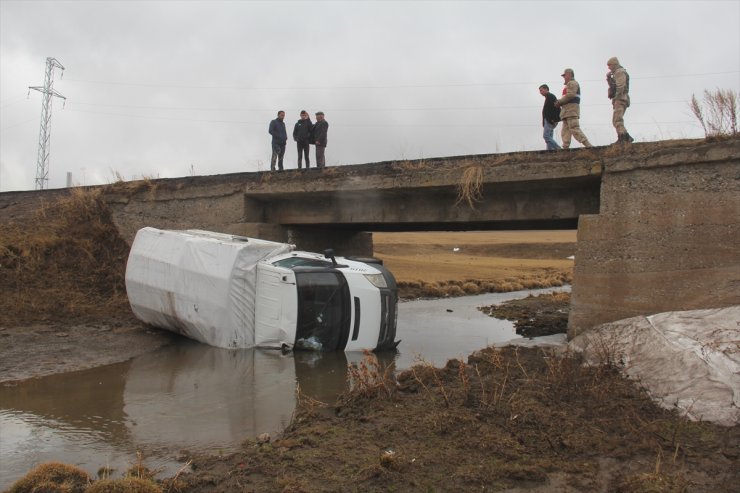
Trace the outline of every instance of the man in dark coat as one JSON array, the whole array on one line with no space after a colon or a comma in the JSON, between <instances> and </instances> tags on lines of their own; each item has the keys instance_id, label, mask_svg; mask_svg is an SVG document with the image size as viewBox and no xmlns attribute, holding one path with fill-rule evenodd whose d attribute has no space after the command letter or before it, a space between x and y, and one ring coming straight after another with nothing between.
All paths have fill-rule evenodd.
<instances>
[{"instance_id":1,"label":"man in dark coat","mask_svg":"<svg viewBox=\"0 0 740 493\"><path fill-rule=\"evenodd\" d=\"M329 124L325 119L324 113L320 111L316 113L316 122L313 127L313 134L312 138L313 142L316 147L316 163L318 168L325 168L325 149L327 145L327 137Z\"/></svg>"},{"instance_id":2,"label":"man in dark coat","mask_svg":"<svg viewBox=\"0 0 740 493\"><path fill-rule=\"evenodd\" d=\"M277 118L271 121L269 127L269 133L272 137L271 171L275 171L276 159L279 171L283 171L283 161L287 140L287 133L284 121L285 113L284 111L278 111Z\"/></svg>"},{"instance_id":3,"label":"man in dark coat","mask_svg":"<svg viewBox=\"0 0 740 493\"><path fill-rule=\"evenodd\" d=\"M546 143L546 150L557 150L561 149L560 145L553 139L553 133L560 120L560 110L554 106L557 98L554 94L550 93L548 85L542 84L539 88L539 92L545 99L542 112L543 137Z\"/></svg>"},{"instance_id":4,"label":"man in dark coat","mask_svg":"<svg viewBox=\"0 0 740 493\"><path fill-rule=\"evenodd\" d=\"M300 118L296 123L294 127L293 134L294 141L297 143L298 163L298 168L302 168L302 158L305 156L306 169L310 168L310 162L309 153L311 141L311 133L313 128L313 124L311 121L307 112L304 110L300 112Z\"/></svg>"}]
</instances>

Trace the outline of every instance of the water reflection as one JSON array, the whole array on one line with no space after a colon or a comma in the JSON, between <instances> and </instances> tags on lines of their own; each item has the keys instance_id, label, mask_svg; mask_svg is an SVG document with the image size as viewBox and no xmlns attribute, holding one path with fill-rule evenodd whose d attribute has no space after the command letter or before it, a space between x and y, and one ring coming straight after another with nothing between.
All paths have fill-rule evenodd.
<instances>
[{"instance_id":1,"label":"water reflection","mask_svg":"<svg viewBox=\"0 0 740 493\"><path fill-rule=\"evenodd\" d=\"M298 381L303 393L317 400L333 402L344 389L348 361L344 353L300 353L284 355L277 351L255 350L224 350L184 340L180 343L122 364L26 381L12 387L0 387L0 456L0 489L6 487L36 464L52 460L59 460L77 465L94 474L100 466L110 466L122 472L134 461L137 450L142 452L149 467L163 470L163 475L175 473L180 465L174 459L184 449L218 453L235 450L244 439L265 432L275 435L289 424L296 405L295 386Z\"/></svg>"}]
</instances>

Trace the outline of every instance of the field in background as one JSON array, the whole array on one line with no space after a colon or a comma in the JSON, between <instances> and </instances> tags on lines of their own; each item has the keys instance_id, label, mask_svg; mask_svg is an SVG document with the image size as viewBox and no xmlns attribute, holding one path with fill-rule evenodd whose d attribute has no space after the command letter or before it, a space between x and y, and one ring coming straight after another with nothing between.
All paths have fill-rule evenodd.
<instances>
[{"instance_id":1,"label":"field in background","mask_svg":"<svg viewBox=\"0 0 740 493\"><path fill-rule=\"evenodd\" d=\"M451 296L484 292L512 291L521 289L557 286L570 282L572 276L573 260L568 258L575 254L576 244L576 230L560 231L518 231L373 233L374 253L395 275L399 283L402 297L433 296Z\"/></svg>"}]
</instances>

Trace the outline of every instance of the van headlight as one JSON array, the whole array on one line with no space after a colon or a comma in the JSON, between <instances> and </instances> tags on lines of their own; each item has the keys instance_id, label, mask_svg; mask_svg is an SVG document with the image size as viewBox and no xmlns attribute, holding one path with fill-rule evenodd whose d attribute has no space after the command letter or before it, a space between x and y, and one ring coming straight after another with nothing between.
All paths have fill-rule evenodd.
<instances>
[{"instance_id":1,"label":"van headlight","mask_svg":"<svg viewBox=\"0 0 740 493\"><path fill-rule=\"evenodd\" d=\"M388 288L387 283L383 274L364 274L364 277L373 285L378 288Z\"/></svg>"}]
</instances>

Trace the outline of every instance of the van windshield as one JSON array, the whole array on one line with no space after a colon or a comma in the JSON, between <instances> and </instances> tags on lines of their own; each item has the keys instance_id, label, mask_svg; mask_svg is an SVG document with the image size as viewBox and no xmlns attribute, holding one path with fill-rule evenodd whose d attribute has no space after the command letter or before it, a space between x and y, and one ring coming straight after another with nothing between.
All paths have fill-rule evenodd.
<instances>
[{"instance_id":1,"label":"van windshield","mask_svg":"<svg viewBox=\"0 0 740 493\"><path fill-rule=\"evenodd\" d=\"M296 282L298 290L298 316L295 348L325 351L343 350L347 343L350 329L351 309L349 288L343 275L339 272L307 272L296 272Z\"/></svg>"}]
</instances>

